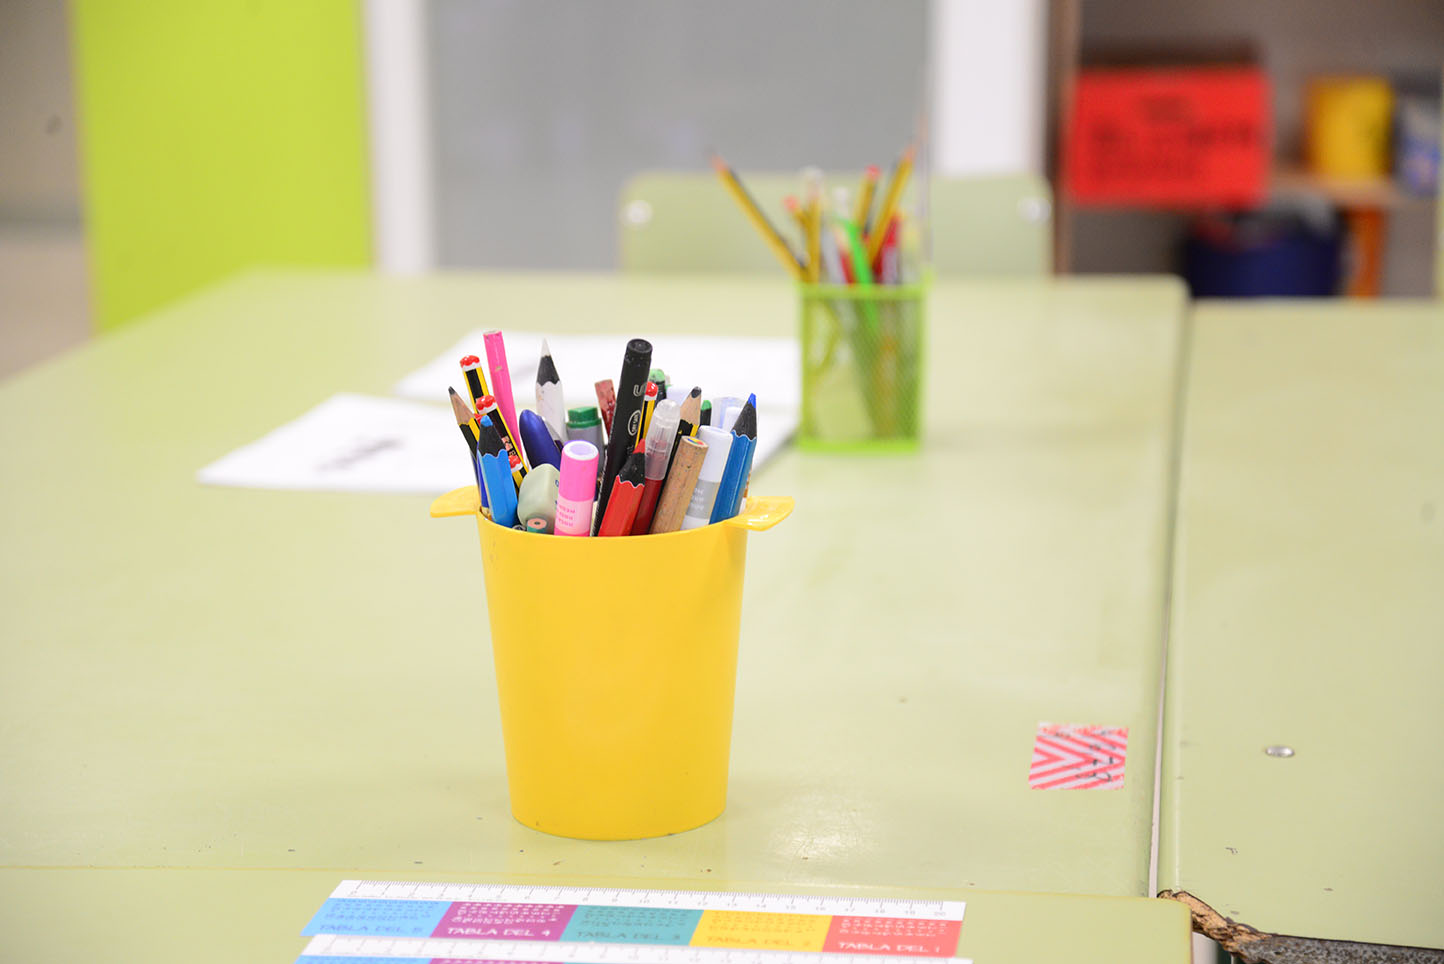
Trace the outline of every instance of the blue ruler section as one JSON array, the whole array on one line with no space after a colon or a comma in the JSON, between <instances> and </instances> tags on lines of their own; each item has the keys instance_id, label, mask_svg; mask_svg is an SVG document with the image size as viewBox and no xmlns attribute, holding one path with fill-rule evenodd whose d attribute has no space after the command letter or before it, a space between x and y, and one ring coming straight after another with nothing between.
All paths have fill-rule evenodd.
<instances>
[{"instance_id":1,"label":"blue ruler section","mask_svg":"<svg viewBox=\"0 0 1444 964\"><path fill-rule=\"evenodd\" d=\"M329 898L302 932L303 937L323 934L408 937L430 937L450 907L451 901L396 900L379 899Z\"/></svg>"},{"instance_id":2,"label":"blue ruler section","mask_svg":"<svg viewBox=\"0 0 1444 964\"><path fill-rule=\"evenodd\" d=\"M573 914L561 939L568 942L590 942L688 946L703 911L660 908L629 907L581 906Z\"/></svg>"}]
</instances>

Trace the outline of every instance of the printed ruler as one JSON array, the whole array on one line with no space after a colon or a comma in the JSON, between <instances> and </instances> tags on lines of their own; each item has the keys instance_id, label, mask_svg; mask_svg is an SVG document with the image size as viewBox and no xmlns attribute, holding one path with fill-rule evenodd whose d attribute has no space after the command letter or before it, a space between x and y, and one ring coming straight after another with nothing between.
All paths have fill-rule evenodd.
<instances>
[{"instance_id":1,"label":"printed ruler","mask_svg":"<svg viewBox=\"0 0 1444 964\"><path fill-rule=\"evenodd\" d=\"M902 964L916 964L912 959L870 955L833 954L590 943L540 945L533 943L426 938L386 938L325 935L313 937L296 964L351 960L460 963L503 962L510 964ZM958 964L972 964L968 959L952 959Z\"/></svg>"},{"instance_id":2,"label":"printed ruler","mask_svg":"<svg viewBox=\"0 0 1444 964\"><path fill-rule=\"evenodd\" d=\"M420 940L464 941L476 952L478 942L512 950L488 954L486 959L554 964L605 964L611 960L644 964L751 964L755 962L717 959L716 954L687 957L700 951L800 953L814 964L823 959L832 964L842 956L952 958L956 952L965 903L866 897L823 897L783 894L371 881L343 881L302 932L304 936ZM442 959L455 955L426 951L421 958ZM415 946L406 954L417 957Z\"/></svg>"},{"instance_id":3,"label":"printed ruler","mask_svg":"<svg viewBox=\"0 0 1444 964\"><path fill-rule=\"evenodd\" d=\"M840 897L708 891L610 889L514 885L461 884L347 880L336 887L331 898L438 900L495 903L549 904L715 910L950 921L962 922L966 905L961 901L924 901L898 898Z\"/></svg>"}]
</instances>

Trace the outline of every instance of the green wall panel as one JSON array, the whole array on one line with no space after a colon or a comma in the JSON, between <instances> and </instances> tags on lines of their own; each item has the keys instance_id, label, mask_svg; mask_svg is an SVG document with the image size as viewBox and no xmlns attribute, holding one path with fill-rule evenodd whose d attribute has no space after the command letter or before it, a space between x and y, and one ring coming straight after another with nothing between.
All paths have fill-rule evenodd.
<instances>
[{"instance_id":1,"label":"green wall panel","mask_svg":"<svg viewBox=\"0 0 1444 964\"><path fill-rule=\"evenodd\" d=\"M226 275L257 264L364 265L370 259L370 228L360 7L354 0L73 0L72 9L87 229L98 328L107 330Z\"/></svg>"}]
</instances>

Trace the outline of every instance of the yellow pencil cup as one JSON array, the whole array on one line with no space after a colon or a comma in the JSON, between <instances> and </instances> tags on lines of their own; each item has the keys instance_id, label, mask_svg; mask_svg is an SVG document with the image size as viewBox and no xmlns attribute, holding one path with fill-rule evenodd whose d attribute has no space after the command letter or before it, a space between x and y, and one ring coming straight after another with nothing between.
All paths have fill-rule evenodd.
<instances>
[{"instance_id":1,"label":"yellow pencil cup","mask_svg":"<svg viewBox=\"0 0 1444 964\"><path fill-rule=\"evenodd\" d=\"M441 496L431 506L432 517L471 516L476 520L480 539L512 813L524 825L559 836L601 840L648 838L686 831L715 819L725 808L747 533L772 527L792 512L791 498L751 498L734 519L687 531L645 536L581 538L536 534L499 526L480 515L474 485Z\"/></svg>"}]
</instances>

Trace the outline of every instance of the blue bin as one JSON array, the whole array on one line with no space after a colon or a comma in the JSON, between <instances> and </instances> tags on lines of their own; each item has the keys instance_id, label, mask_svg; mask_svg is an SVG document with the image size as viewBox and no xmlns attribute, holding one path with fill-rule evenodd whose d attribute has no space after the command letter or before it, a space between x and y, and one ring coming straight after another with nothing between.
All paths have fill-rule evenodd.
<instances>
[{"instance_id":1,"label":"blue bin","mask_svg":"<svg viewBox=\"0 0 1444 964\"><path fill-rule=\"evenodd\" d=\"M1342 273L1342 231L1335 220L1326 227L1313 225L1298 214L1266 211L1237 213L1200 219L1192 227L1184 245L1184 273L1193 297L1309 297L1332 296L1338 292Z\"/></svg>"}]
</instances>

